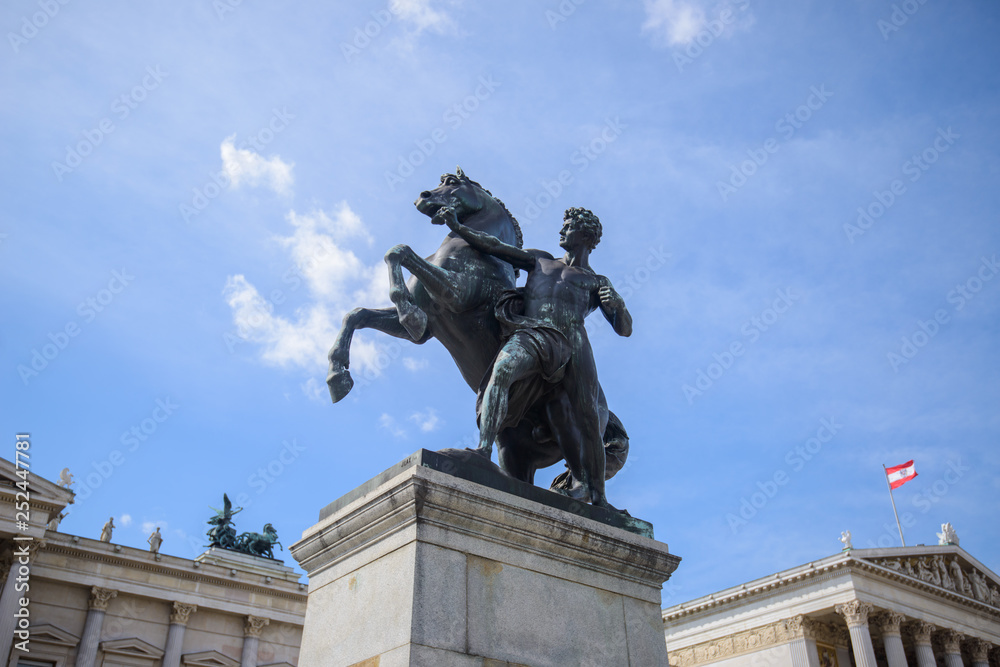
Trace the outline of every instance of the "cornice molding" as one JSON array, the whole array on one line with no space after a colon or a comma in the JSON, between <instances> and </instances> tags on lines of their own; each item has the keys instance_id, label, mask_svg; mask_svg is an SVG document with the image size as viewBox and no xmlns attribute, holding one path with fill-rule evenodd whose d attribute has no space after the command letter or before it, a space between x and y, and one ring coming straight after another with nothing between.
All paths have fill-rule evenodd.
<instances>
[{"instance_id":1,"label":"cornice molding","mask_svg":"<svg viewBox=\"0 0 1000 667\"><path fill-rule=\"evenodd\" d=\"M202 583L211 584L225 588L262 594L272 597L305 603L307 596L305 592L286 591L274 590L275 581L266 586L263 582L259 585L235 579L230 575L215 574L205 569L219 567L212 565L201 565L199 570L188 570L153 560L145 561L133 560L116 553L101 553L50 542L46 545L45 552L105 563L109 565ZM58 564L45 564L54 569L59 569ZM150 553L142 550L143 557L151 557ZM194 567L195 561L188 561L190 567Z\"/></svg>"},{"instance_id":2,"label":"cornice molding","mask_svg":"<svg viewBox=\"0 0 1000 667\"><path fill-rule=\"evenodd\" d=\"M926 592L995 618L1000 618L1000 608L916 578L873 561L855 557L848 552L834 557L826 562L821 561L750 583L670 608L663 611L662 618L667 623L690 616L746 598L757 598L765 600L787 591L793 591L802 585L836 577L846 573L872 576L879 579L903 583L912 588Z\"/></svg>"}]
</instances>

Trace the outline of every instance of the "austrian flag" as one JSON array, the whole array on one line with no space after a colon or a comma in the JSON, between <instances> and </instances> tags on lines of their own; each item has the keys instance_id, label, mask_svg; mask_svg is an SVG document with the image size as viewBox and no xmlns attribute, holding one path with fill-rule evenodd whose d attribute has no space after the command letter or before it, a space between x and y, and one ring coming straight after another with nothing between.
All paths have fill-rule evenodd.
<instances>
[{"instance_id":1,"label":"austrian flag","mask_svg":"<svg viewBox=\"0 0 1000 667\"><path fill-rule=\"evenodd\" d=\"M915 470L914 461L911 460L903 464L891 467L885 468L889 484L891 489L896 489L917 476L917 472Z\"/></svg>"}]
</instances>

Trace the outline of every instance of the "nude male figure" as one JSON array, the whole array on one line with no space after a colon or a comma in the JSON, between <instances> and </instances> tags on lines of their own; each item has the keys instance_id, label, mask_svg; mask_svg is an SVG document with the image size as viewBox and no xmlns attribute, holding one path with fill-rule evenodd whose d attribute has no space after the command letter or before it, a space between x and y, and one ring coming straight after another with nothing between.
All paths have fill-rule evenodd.
<instances>
[{"instance_id":1,"label":"nude male figure","mask_svg":"<svg viewBox=\"0 0 1000 667\"><path fill-rule=\"evenodd\" d=\"M488 379L480 393L480 443L477 451L490 458L499 431L519 423L527 410L542 401L551 436L555 439L574 479L580 483L570 495L598 506L611 507L604 496L605 458L599 403L601 390L591 347L584 324L586 316L599 308L618 335L630 336L633 322L623 300L606 277L596 274L589 264L589 255L599 242L602 232L599 218L582 207L567 209L560 233L560 245L566 252L559 260L543 250L521 249L461 225L451 209L443 208L435 215L477 250L501 259L528 273L521 306L504 314L511 301L502 299L496 316L511 332L495 360Z\"/></svg>"}]
</instances>

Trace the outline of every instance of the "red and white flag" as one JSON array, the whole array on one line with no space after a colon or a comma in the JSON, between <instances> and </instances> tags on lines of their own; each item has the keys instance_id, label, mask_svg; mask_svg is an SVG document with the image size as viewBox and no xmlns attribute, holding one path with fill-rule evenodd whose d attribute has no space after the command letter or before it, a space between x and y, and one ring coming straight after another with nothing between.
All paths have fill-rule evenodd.
<instances>
[{"instance_id":1,"label":"red and white flag","mask_svg":"<svg viewBox=\"0 0 1000 667\"><path fill-rule=\"evenodd\" d=\"M911 460L903 464L891 467L885 468L889 484L891 489L895 489L916 477L917 473L915 470L914 461Z\"/></svg>"}]
</instances>

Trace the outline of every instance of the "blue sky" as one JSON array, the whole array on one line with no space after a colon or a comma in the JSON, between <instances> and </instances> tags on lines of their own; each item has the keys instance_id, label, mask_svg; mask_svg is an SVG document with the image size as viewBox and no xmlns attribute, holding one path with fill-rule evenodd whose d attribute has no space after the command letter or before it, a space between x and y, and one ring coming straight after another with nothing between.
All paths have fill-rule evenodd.
<instances>
[{"instance_id":1,"label":"blue sky","mask_svg":"<svg viewBox=\"0 0 1000 667\"><path fill-rule=\"evenodd\" d=\"M162 525L164 552L193 558L223 491L241 500L240 531L273 523L287 548L314 522L320 508L420 448L464 447L475 439L474 398L440 344L408 345L369 332L356 336L352 369L363 381L337 406L325 394L326 355L344 311L388 303L382 254L398 242L429 255L444 235L412 206L416 196L458 165L502 199L523 224L526 246L554 250L564 208L586 206L602 218L605 234L591 261L623 293L635 321L633 337L620 339L598 315L588 323L607 399L632 436L629 464L609 486L610 501L655 524L656 535L684 559L663 597L668 605L837 552L841 530L852 530L855 547L899 544L881 467L915 459L919 476L895 493L909 543L933 543L942 522L951 521L970 554L1000 572L998 409L1000 98L998 90L1000 7L978 2L769 3L685 0L485 3L405 0L277 6L252 0L135 3L14 0L3 5L1 266L4 280L2 422L12 458L15 432L31 432L33 471L52 479L69 466L79 498L61 528L96 539L107 516L119 517L115 541L141 547L152 525ZM538 473L543 485L560 470Z\"/></svg>"}]
</instances>

